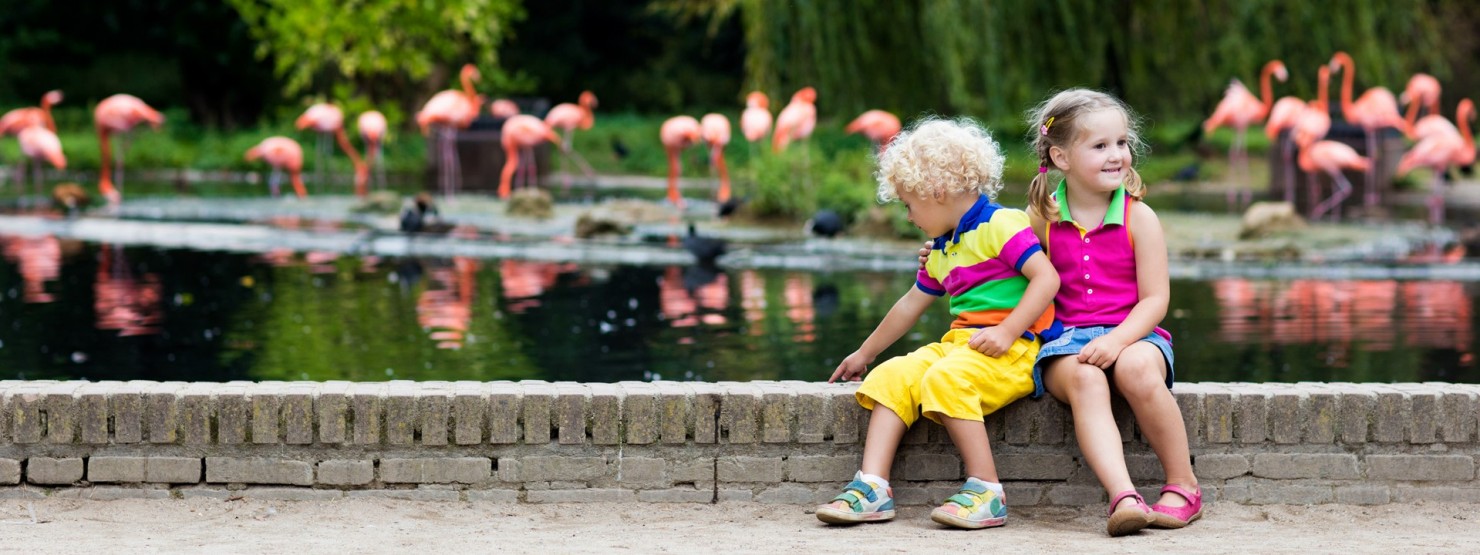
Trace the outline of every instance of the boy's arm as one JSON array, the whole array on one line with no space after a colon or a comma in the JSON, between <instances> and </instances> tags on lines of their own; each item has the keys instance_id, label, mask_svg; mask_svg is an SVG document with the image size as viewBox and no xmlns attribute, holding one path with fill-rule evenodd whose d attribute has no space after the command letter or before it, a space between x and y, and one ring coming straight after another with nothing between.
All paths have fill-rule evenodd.
<instances>
[{"instance_id":1,"label":"boy's arm","mask_svg":"<svg viewBox=\"0 0 1480 555\"><path fill-rule=\"evenodd\" d=\"M1005 354L1010 347L1050 306L1058 290L1060 283L1058 273L1046 256L1040 251L1030 255L1021 270L1029 282L1018 304L1003 321L994 326L984 328L973 336L968 343L970 347L989 356L997 357Z\"/></svg>"},{"instance_id":2,"label":"boy's arm","mask_svg":"<svg viewBox=\"0 0 1480 555\"><path fill-rule=\"evenodd\" d=\"M829 384L838 380L859 380L877 355L905 334L919 319L922 314L937 297L923 292L917 287L912 287L909 291L899 299L876 328L857 350L845 358L839 365L828 380Z\"/></svg>"}]
</instances>

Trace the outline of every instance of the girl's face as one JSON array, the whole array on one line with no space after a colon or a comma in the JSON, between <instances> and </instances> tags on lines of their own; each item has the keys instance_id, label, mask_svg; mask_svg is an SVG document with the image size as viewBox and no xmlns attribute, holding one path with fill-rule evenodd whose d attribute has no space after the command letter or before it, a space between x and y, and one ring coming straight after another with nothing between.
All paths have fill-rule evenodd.
<instances>
[{"instance_id":1,"label":"girl's face","mask_svg":"<svg viewBox=\"0 0 1480 555\"><path fill-rule=\"evenodd\" d=\"M931 238L939 237L953 231L959 222L957 217L953 216L947 204L940 198L929 195L922 195L916 192L900 190L898 195L902 203L907 207L909 221L927 234Z\"/></svg>"},{"instance_id":2,"label":"girl's face","mask_svg":"<svg viewBox=\"0 0 1480 555\"><path fill-rule=\"evenodd\" d=\"M1110 193L1121 185L1132 163L1128 126L1125 116L1118 110L1104 109L1084 114L1078 118L1078 135L1067 149L1053 148L1051 153L1054 163L1065 173L1067 181L1071 186L1101 193Z\"/></svg>"}]
</instances>

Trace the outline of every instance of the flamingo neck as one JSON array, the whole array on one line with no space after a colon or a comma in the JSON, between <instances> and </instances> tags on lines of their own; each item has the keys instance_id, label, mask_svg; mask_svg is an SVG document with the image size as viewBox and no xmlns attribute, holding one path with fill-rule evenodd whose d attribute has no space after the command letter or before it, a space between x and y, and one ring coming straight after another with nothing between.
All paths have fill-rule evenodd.
<instances>
[{"instance_id":1,"label":"flamingo neck","mask_svg":"<svg viewBox=\"0 0 1480 555\"><path fill-rule=\"evenodd\" d=\"M1263 111L1267 114L1271 107L1274 101L1273 97L1271 79L1275 69L1274 64L1272 63L1266 65L1261 72L1260 82L1261 92L1261 100Z\"/></svg>"},{"instance_id":2,"label":"flamingo neck","mask_svg":"<svg viewBox=\"0 0 1480 555\"><path fill-rule=\"evenodd\" d=\"M463 72L460 77L463 92L469 99L473 99L476 97L476 93L473 87L471 77L467 72Z\"/></svg>"},{"instance_id":3,"label":"flamingo neck","mask_svg":"<svg viewBox=\"0 0 1480 555\"><path fill-rule=\"evenodd\" d=\"M1474 115L1474 104L1466 100L1459 108L1456 114L1458 122L1458 127L1465 146L1465 152L1473 163L1475 155L1475 140L1472 134L1470 124L1470 120Z\"/></svg>"},{"instance_id":4,"label":"flamingo neck","mask_svg":"<svg viewBox=\"0 0 1480 555\"><path fill-rule=\"evenodd\" d=\"M109 137L110 133L106 127L99 127L98 131L101 154L100 169L100 176L99 187L105 192L113 188L111 177L112 158L111 151L111 145Z\"/></svg>"},{"instance_id":5,"label":"flamingo neck","mask_svg":"<svg viewBox=\"0 0 1480 555\"><path fill-rule=\"evenodd\" d=\"M1352 99L1355 69L1354 62L1349 56L1342 56L1337 60L1343 67L1344 72L1341 96L1341 105L1344 116L1349 120L1351 119L1351 112L1353 109L1353 103Z\"/></svg>"}]
</instances>

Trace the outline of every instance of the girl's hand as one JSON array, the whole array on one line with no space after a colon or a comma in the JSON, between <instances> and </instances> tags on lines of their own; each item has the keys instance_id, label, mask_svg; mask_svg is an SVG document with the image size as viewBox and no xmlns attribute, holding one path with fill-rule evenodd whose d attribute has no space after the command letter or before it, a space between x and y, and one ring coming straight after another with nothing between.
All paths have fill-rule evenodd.
<instances>
[{"instance_id":1,"label":"girl's hand","mask_svg":"<svg viewBox=\"0 0 1480 555\"><path fill-rule=\"evenodd\" d=\"M1082 349L1077 358L1079 362L1092 365L1105 370L1109 369L1115 364L1119 354L1129 345L1109 335L1105 335L1092 340Z\"/></svg>"},{"instance_id":2,"label":"girl's hand","mask_svg":"<svg viewBox=\"0 0 1480 555\"><path fill-rule=\"evenodd\" d=\"M855 351L844 359L838 366L827 381L833 383L840 379L847 381L859 381L868 370L867 365L872 362L873 357L866 356L859 351Z\"/></svg>"},{"instance_id":3,"label":"girl's hand","mask_svg":"<svg viewBox=\"0 0 1480 555\"><path fill-rule=\"evenodd\" d=\"M1012 335L1000 326L993 326L978 330L971 338L968 343L971 348L991 357L999 357L1005 354L1016 340L1017 336Z\"/></svg>"},{"instance_id":4,"label":"girl's hand","mask_svg":"<svg viewBox=\"0 0 1480 555\"><path fill-rule=\"evenodd\" d=\"M934 245L934 240L927 240L922 248L918 252L919 269L923 270L925 268L928 257Z\"/></svg>"}]
</instances>

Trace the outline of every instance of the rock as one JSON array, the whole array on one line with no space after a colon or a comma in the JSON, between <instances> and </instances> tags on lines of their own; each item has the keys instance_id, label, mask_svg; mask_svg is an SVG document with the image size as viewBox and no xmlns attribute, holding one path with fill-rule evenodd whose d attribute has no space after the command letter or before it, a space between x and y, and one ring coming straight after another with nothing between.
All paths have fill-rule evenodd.
<instances>
[{"instance_id":1,"label":"rock","mask_svg":"<svg viewBox=\"0 0 1480 555\"><path fill-rule=\"evenodd\" d=\"M1293 231L1305 228L1307 223L1297 214L1293 205L1287 202L1256 202L1251 205L1243 215L1240 230L1238 235L1239 239L1249 239L1265 237L1278 233Z\"/></svg>"},{"instance_id":2,"label":"rock","mask_svg":"<svg viewBox=\"0 0 1480 555\"><path fill-rule=\"evenodd\" d=\"M380 213L384 214L395 213L400 209L402 202L398 194L392 191L376 191L370 193L351 208L352 213Z\"/></svg>"},{"instance_id":3,"label":"rock","mask_svg":"<svg viewBox=\"0 0 1480 555\"><path fill-rule=\"evenodd\" d=\"M537 188L525 188L514 192L508 201L506 213L510 215L543 219L551 218L554 214L552 197L547 191Z\"/></svg>"},{"instance_id":4,"label":"rock","mask_svg":"<svg viewBox=\"0 0 1480 555\"><path fill-rule=\"evenodd\" d=\"M591 212L586 212L579 215L574 225L574 236L584 239L604 234L625 235L631 232L633 225L616 216Z\"/></svg>"}]
</instances>

